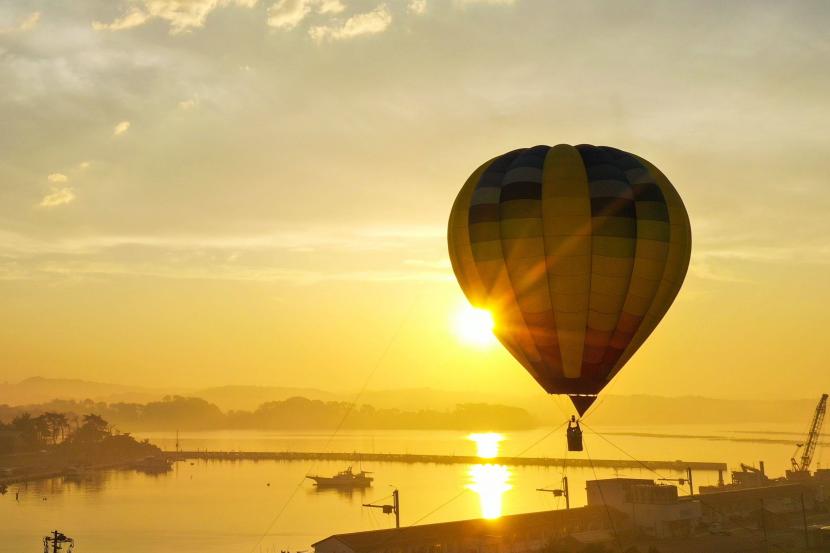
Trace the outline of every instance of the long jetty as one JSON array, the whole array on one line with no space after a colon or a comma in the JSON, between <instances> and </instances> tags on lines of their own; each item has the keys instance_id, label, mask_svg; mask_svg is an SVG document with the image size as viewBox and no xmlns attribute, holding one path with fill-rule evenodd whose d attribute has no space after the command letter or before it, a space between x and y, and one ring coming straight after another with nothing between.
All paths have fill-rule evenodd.
<instances>
[{"instance_id":1,"label":"long jetty","mask_svg":"<svg viewBox=\"0 0 830 553\"><path fill-rule=\"evenodd\" d=\"M259 461L327 461L426 464L480 464L484 463L514 466L536 466L606 468L618 468L683 471L690 469L700 471L726 471L728 465L718 462L686 461L681 460L669 461L650 461L599 459L532 457L500 457L486 458L474 456L347 452L301 452L279 451L264 452L242 451L218 451L197 450L193 451L168 451L164 453L173 460L238 461L244 460Z\"/></svg>"}]
</instances>

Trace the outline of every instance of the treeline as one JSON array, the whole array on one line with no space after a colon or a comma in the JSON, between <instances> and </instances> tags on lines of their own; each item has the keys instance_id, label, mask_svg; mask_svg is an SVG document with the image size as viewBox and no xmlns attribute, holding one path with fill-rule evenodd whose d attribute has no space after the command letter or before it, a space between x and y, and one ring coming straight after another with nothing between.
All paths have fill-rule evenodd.
<instances>
[{"instance_id":1,"label":"treeline","mask_svg":"<svg viewBox=\"0 0 830 553\"><path fill-rule=\"evenodd\" d=\"M107 420L97 414L79 415L54 411L48 411L34 416L27 412L18 413L7 422L0 418L0 455L13 454L40 454L48 453L50 457L86 464L114 462L156 455L162 453L157 447L146 441L139 442L129 435L115 431Z\"/></svg>"},{"instance_id":2,"label":"treeline","mask_svg":"<svg viewBox=\"0 0 830 553\"><path fill-rule=\"evenodd\" d=\"M346 402L312 400L300 397L264 403L253 411L223 411L213 404L199 398L175 396L167 396L163 400L144 404L132 403L103 403L90 401L56 400L46 404L18 407L0 405L0 420L10 420L24 412L40 415L57 412L66 413L96 413L123 431L166 430L260 429L279 430L298 430L330 429L342 424L343 428L353 429L486 430L516 430L534 428L538 422L524 409L509 406L486 404L460 404L450 411L425 410L415 411L404 411L396 409L378 409L369 405L353 406Z\"/></svg>"}]
</instances>

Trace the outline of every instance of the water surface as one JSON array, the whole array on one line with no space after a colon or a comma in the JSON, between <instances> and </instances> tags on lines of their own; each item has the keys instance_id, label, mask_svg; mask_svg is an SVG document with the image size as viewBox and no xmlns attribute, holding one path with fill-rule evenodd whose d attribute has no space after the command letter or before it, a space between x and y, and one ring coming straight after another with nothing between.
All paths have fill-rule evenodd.
<instances>
[{"instance_id":1,"label":"water surface","mask_svg":"<svg viewBox=\"0 0 830 553\"><path fill-rule=\"evenodd\" d=\"M98 552L245 553L308 549L313 542L335 533L392 527L395 519L376 510L360 507L365 502L387 503L394 486L401 490L401 524L424 523L565 507L562 499L535 488L558 488L565 473L570 483L572 506L585 503L585 480L617 476L678 478L683 474L630 469L617 471L586 468L504 467L491 463L493 440L473 442L465 432L378 431L340 432L333 440L330 433L229 431L221 432L179 433L181 449L281 451L355 451L484 455L479 465L452 465L375 463L362 467L375 473L374 487L348 494L337 490L318 491L305 474L332 474L345 467L339 462L179 462L170 473L154 476L128 471L106 471L75 481L58 478L17 486L0 499L0 552L40 551L40 537L56 528L77 539L76 553ZM800 436L799 428L784 426L762 430L752 426L723 428L682 426L646 428L609 427L599 430L609 441L586 430L585 443L592 458L676 459L725 462L732 466L764 459L769 473L782 473ZM551 429L506 433L494 443L498 454L574 458L566 452L562 430L544 439ZM175 448L175 432L137 434L167 449ZM695 473L695 485L716 483L716 473Z\"/></svg>"}]
</instances>

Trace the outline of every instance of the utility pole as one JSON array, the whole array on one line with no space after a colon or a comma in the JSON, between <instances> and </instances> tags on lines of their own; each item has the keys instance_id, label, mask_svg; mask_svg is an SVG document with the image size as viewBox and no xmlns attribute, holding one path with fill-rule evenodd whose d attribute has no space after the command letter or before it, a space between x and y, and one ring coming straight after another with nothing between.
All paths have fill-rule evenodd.
<instances>
[{"instance_id":1,"label":"utility pole","mask_svg":"<svg viewBox=\"0 0 830 553\"><path fill-rule=\"evenodd\" d=\"M400 508L399 493L398 489L393 489L392 496L393 501L392 505L384 504L383 505L370 503L362 504L363 507L377 508L382 510L384 514L395 514L395 527L400 529Z\"/></svg>"},{"instance_id":2,"label":"utility pole","mask_svg":"<svg viewBox=\"0 0 830 553\"><path fill-rule=\"evenodd\" d=\"M58 531L54 530L51 534L43 538L44 553L59 553L62 549L62 544L68 544L69 546L67 553L71 552L74 546L74 540ZM51 551L49 550L51 545Z\"/></svg>"},{"instance_id":3,"label":"utility pole","mask_svg":"<svg viewBox=\"0 0 830 553\"><path fill-rule=\"evenodd\" d=\"M551 493L556 497L564 497L566 504L566 510L570 509L569 491L568 482L568 477L563 475L562 482L562 488L558 489L554 489L538 488L536 491Z\"/></svg>"},{"instance_id":4,"label":"utility pole","mask_svg":"<svg viewBox=\"0 0 830 553\"><path fill-rule=\"evenodd\" d=\"M658 478L657 481L664 481L677 482L680 486L684 486L688 481L689 487L689 491L690 497L694 495L694 490L692 476L692 471L691 467L687 467L686 472L686 478Z\"/></svg>"},{"instance_id":5,"label":"utility pole","mask_svg":"<svg viewBox=\"0 0 830 553\"><path fill-rule=\"evenodd\" d=\"M398 489L393 489L393 507L395 516L396 528L400 528L400 512L399 493Z\"/></svg>"},{"instance_id":6,"label":"utility pole","mask_svg":"<svg viewBox=\"0 0 830 553\"><path fill-rule=\"evenodd\" d=\"M693 478L692 471L691 467L687 467L687 474L689 485L690 492L690 496L694 496Z\"/></svg>"}]
</instances>

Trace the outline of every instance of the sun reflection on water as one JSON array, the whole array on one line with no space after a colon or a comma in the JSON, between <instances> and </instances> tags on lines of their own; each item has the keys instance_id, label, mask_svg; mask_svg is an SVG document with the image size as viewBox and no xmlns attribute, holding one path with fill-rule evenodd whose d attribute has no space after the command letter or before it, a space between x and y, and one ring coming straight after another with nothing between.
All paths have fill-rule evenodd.
<instances>
[{"instance_id":1,"label":"sun reflection on water","mask_svg":"<svg viewBox=\"0 0 830 553\"><path fill-rule=\"evenodd\" d=\"M502 513L502 495L513 487L509 483L511 472L506 466L490 464L470 466L469 473L471 482L466 486L479 495L482 517L488 519L492 519L500 517Z\"/></svg>"},{"instance_id":2,"label":"sun reflection on water","mask_svg":"<svg viewBox=\"0 0 830 553\"><path fill-rule=\"evenodd\" d=\"M468 439L476 443L477 455L478 457L487 458L493 458L498 455L499 445L504 439L503 435L496 433L477 433L469 435Z\"/></svg>"},{"instance_id":3,"label":"sun reflection on water","mask_svg":"<svg viewBox=\"0 0 830 553\"><path fill-rule=\"evenodd\" d=\"M502 514L503 494L513 487L509 484L511 472L506 466L488 463L472 465L469 469L468 473L470 480L466 487L479 495L481 510L481 517L489 519L499 518ZM504 440L504 436L497 433L478 433L472 434L467 438L476 443L477 456L487 460L498 456L500 443Z\"/></svg>"}]
</instances>

